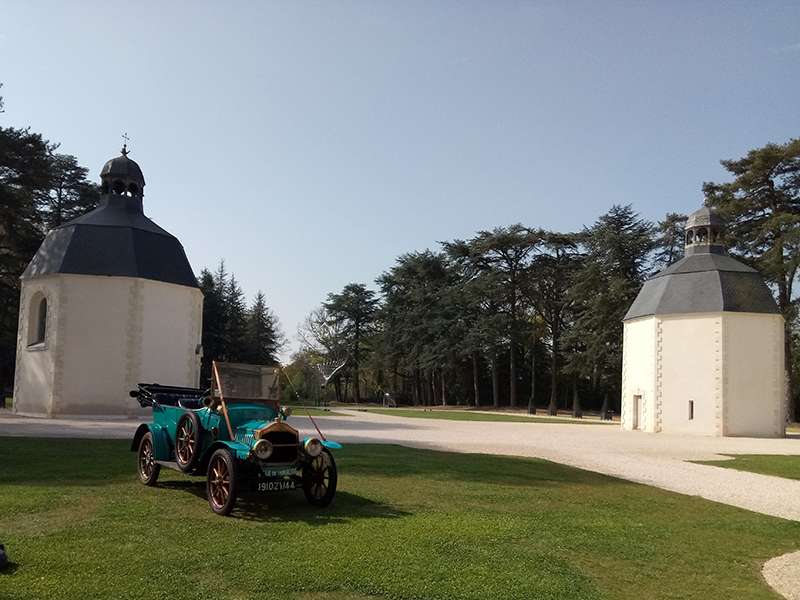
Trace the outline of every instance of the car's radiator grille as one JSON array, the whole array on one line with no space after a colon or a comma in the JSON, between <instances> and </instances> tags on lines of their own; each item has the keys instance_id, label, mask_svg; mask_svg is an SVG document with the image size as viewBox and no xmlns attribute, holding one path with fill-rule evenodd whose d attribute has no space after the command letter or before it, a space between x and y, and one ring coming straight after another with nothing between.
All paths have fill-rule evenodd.
<instances>
[{"instance_id":1,"label":"car's radiator grille","mask_svg":"<svg viewBox=\"0 0 800 600\"><path fill-rule=\"evenodd\" d=\"M284 463L295 462L299 457L299 445L297 436L291 432L281 431L266 431L261 434L261 439L267 439L273 446L273 452L267 462L272 463Z\"/></svg>"}]
</instances>

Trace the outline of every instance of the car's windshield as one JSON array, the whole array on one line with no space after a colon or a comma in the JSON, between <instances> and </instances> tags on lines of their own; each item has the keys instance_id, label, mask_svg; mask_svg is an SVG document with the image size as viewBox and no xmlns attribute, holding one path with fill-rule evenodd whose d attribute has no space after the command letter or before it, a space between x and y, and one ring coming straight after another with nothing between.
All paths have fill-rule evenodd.
<instances>
[{"instance_id":1,"label":"car's windshield","mask_svg":"<svg viewBox=\"0 0 800 600\"><path fill-rule=\"evenodd\" d=\"M274 367L215 362L217 381L222 398L249 399L279 399L279 388L278 367Z\"/></svg>"}]
</instances>

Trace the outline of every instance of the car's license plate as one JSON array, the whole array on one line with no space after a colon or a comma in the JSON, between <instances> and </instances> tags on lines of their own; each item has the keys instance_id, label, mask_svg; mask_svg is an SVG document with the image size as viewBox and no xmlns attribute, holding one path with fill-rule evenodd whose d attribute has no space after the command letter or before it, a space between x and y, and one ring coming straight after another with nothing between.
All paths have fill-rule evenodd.
<instances>
[{"instance_id":1,"label":"car's license plate","mask_svg":"<svg viewBox=\"0 0 800 600\"><path fill-rule=\"evenodd\" d=\"M261 482L258 485L258 491L263 492L287 490L291 490L296 488L295 481L291 479L287 480L280 480Z\"/></svg>"}]
</instances>

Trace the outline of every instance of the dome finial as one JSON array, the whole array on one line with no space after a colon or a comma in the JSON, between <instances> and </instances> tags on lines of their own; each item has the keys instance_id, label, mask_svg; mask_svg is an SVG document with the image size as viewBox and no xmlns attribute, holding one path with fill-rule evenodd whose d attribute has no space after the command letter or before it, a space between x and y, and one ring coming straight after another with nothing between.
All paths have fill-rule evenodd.
<instances>
[{"instance_id":1,"label":"dome finial","mask_svg":"<svg viewBox=\"0 0 800 600\"><path fill-rule=\"evenodd\" d=\"M127 157L128 153L129 153L127 149L127 142L129 138L125 132L122 136L123 137L125 141L122 149L121 152L123 156Z\"/></svg>"}]
</instances>

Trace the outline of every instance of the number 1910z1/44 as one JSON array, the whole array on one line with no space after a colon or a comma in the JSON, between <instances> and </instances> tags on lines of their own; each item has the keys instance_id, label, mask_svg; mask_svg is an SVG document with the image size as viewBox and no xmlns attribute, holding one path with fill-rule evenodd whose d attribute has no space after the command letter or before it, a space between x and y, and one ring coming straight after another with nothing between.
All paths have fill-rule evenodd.
<instances>
[{"instance_id":1,"label":"number 1910z1/44","mask_svg":"<svg viewBox=\"0 0 800 600\"><path fill-rule=\"evenodd\" d=\"M258 486L258 491L262 492L286 490L291 490L295 489L296 485L294 480L280 480L276 481L259 482Z\"/></svg>"}]
</instances>

